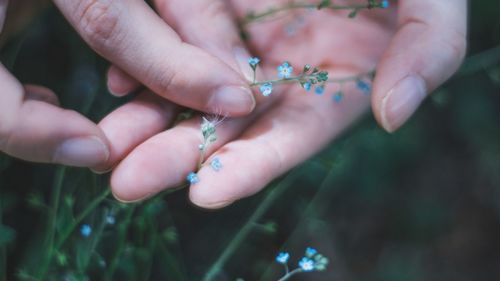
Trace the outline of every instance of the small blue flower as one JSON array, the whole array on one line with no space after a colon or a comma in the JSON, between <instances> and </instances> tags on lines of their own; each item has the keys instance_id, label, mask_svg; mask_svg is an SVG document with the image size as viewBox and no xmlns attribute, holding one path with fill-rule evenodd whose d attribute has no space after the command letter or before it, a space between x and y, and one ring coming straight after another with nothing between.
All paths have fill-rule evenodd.
<instances>
[{"instance_id":1,"label":"small blue flower","mask_svg":"<svg viewBox=\"0 0 500 281\"><path fill-rule=\"evenodd\" d=\"M303 257L299 262L298 264L301 269L305 272L309 272L314 270L315 269L314 262L313 260L307 257Z\"/></svg>"},{"instance_id":2,"label":"small blue flower","mask_svg":"<svg viewBox=\"0 0 500 281\"><path fill-rule=\"evenodd\" d=\"M115 221L115 217L112 215L107 215L105 219L107 224L114 225L116 220Z\"/></svg>"},{"instance_id":3,"label":"small blue flower","mask_svg":"<svg viewBox=\"0 0 500 281\"><path fill-rule=\"evenodd\" d=\"M344 97L343 93L339 91L340 92L335 93L333 97L333 101L338 104L338 103L343 102L341 101L345 98Z\"/></svg>"},{"instance_id":4,"label":"small blue flower","mask_svg":"<svg viewBox=\"0 0 500 281\"><path fill-rule=\"evenodd\" d=\"M253 57L249 59L248 62L251 67L254 68L260 63L260 59L257 57Z\"/></svg>"},{"instance_id":5,"label":"small blue flower","mask_svg":"<svg viewBox=\"0 0 500 281\"><path fill-rule=\"evenodd\" d=\"M365 94L367 95L370 94L371 90L371 85L366 82L362 80L357 80L356 84L357 88Z\"/></svg>"},{"instance_id":6,"label":"small blue flower","mask_svg":"<svg viewBox=\"0 0 500 281\"><path fill-rule=\"evenodd\" d=\"M389 1L387 0L383 0L381 3L381 7L384 9L388 8L390 5Z\"/></svg>"},{"instance_id":7,"label":"small blue flower","mask_svg":"<svg viewBox=\"0 0 500 281\"><path fill-rule=\"evenodd\" d=\"M193 172L192 172L191 173L190 172L186 178L187 180L190 184L195 184L199 182L199 178L197 174Z\"/></svg>"},{"instance_id":8,"label":"small blue flower","mask_svg":"<svg viewBox=\"0 0 500 281\"><path fill-rule=\"evenodd\" d=\"M286 264L288 261L290 257L289 253L285 252L281 252L277 255L276 259L276 263L277 262L281 264Z\"/></svg>"},{"instance_id":9,"label":"small blue flower","mask_svg":"<svg viewBox=\"0 0 500 281\"><path fill-rule=\"evenodd\" d=\"M272 93L273 89L273 84L271 83L266 83L260 86L260 92L261 92L263 96L268 96Z\"/></svg>"},{"instance_id":10,"label":"small blue flower","mask_svg":"<svg viewBox=\"0 0 500 281\"><path fill-rule=\"evenodd\" d=\"M311 247L307 247L305 253L306 257L312 258L310 257L312 257L318 253L317 250Z\"/></svg>"},{"instance_id":11,"label":"small blue flower","mask_svg":"<svg viewBox=\"0 0 500 281\"><path fill-rule=\"evenodd\" d=\"M293 68L288 62L284 62L283 64L277 67L278 73L279 78L284 79L290 78L293 72Z\"/></svg>"},{"instance_id":12,"label":"small blue flower","mask_svg":"<svg viewBox=\"0 0 500 281\"><path fill-rule=\"evenodd\" d=\"M83 237L89 237L91 235L92 231L92 230L91 226L87 224L82 224L80 228L80 232Z\"/></svg>"},{"instance_id":13,"label":"small blue flower","mask_svg":"<svg viewBox=\"0 0 500 281\"><path fill-rule=\"evenodd\" d=\"M315 87L315 93L318 95L323 95L324 91L325 91L325 87L323 85Z\"/></svg>"},{"instance_id":14,"label":"small blue flower","mask_svg":"<svg viewBox=\"0 0 500 281\"><path fill-rule=\"evenodd\" d=\"M309 82L307 82L303 84L303 88L307 91L311 91L310 90L312 86L313 85Z\"/></svg>"},{"instance_id":15,"label":"small blue flower","mask_svg":"<svg viewBox=\"0 0 500 281\"><path fill-rule=\"evenodd\" d=\"M210 164L213 170L218 171L222 169L222 164L219 158L217 157L215 157L211 162L211 164Z\"/></svg>"}]
</instances>

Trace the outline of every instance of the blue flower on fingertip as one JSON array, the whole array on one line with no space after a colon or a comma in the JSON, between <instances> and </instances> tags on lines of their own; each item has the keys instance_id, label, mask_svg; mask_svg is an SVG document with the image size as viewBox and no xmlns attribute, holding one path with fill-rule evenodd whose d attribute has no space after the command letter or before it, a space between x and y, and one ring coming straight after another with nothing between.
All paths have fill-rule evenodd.
<instances>
[{"instance_id":1,"label":"blue flower on fingertip","mask_svg":"<svg viewBox=\"0 0 500 281\"><path fill-rule=\"evenodd\" d=\"M290 78L293 72L293 68L288 62L284 62L284 63L277 67L278 73L278 77L282 79L286 79Z\"/></svg>"},{"instance_id":2,"label":"blue flower on fingertip","mask_svg":"<svg viewBox=\"0 0 500 281\"><path fill-rule=\"evenodd\" d=\"M303 257L299 262L298 264L302 271L307 272L313 271L315 269L314 262L313 260L307 257Z\"/></svg>"},{"instance_id":3,"label":"blue flower on fingertip","mask_svg":"<svg viewBox=\"0 0 500 281\"><path fill-rule=\"evenodd\" d=\"M262 95L267 97L268 96L272 93L273 89L273 84L271 83L266 83L260 86L260 91L262 94Z\"/></svg>"},{"instance_id":4,"label":"blue flower on fingertip","mask_svg":"<svg viewBox=\"0 0 500 281\"><path fill-rule=\"evenodd\" d=\"M216 158L213 158L210 164L213 170L218 171L222 169L222 164L219 158L218 157L214 157Z\"/></svg>"},{"instance_id":5,"label":"blue flower on fingertip","mask_svg":"<svg viewBox=\"0 0 500 281\"><path fill-rule=\"evenodd\" d=\"M285 252L280 252L276 257L276 262L282 264L286 264L288 261L290 257L289 253Z\"/></svg>"},{"instance_id":6,"label":"blue flower on fingertip","mask_svg":"<svg viewBox=\"0 0 500 281\"><path fill-rule=\"evenodd\" d=\"M80 228L80 232L83 237L89 237L91 235L92 231L92 230L91 226L87 224L82 224Z\"/></svg>"},{"instance_id":7,"label":"blue flower on fingertip","mask_svg":"<svg viewBox=\"0 0 500 281\"><path fill-rule=\"evenodd\" d=\"M381 3L381 7L385 9L389 7L390 5L389 1L387 0L383 0Z\"/></svg>"},{"instance_id":8,"label":"blue flower on fingertip","mask_svg":"<svg viewBox=\"0 0 500 281\"><path fill-rule=\"evenodd\" d=\"M257 57L253 57L249 59L248 62L250 66L254 68L260 63L260 59Z\"/></svg>"},{"instance_id":9,"label":"blue flower on fingertip","mask_svg":"<svg viewBox=\"0 0 500 281\"><path fill-rule=\"evenodd\" d=\"M324 91L325 91L325 87L322 85L320 86L316 86L315 89L315 94L319 95L323 95Z\"/></svg>"},{"instance_id":10,"label":"blue flower on fingertip","mask_svg":"<svg viewBox=\"0 0 500 281\"><path fill-rule=\"evenodd\" d=\"M199 178L197 174L193 172L191 172L191 174L190 172L186 178L187 181L191 184L195 184L199 182Z\"/></svg>"}]
</instances>

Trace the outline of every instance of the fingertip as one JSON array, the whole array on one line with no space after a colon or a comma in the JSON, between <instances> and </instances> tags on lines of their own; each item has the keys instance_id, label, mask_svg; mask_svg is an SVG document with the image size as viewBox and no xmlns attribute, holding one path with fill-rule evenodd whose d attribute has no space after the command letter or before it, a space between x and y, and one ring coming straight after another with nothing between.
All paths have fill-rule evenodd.
<instances>
[{"instance_id":1,"label":"fingertip","mask_svg":"<svg viewBox=\"0 0 500 281\"><path fill-rule=\"evenodd\" d=\"M140 86L139 82L126 73L124 71L113 65L108 69L107 78L107 86L110 93L114 96L118 97L122 97L132 92Z\"/></svg>"}]
</instances>

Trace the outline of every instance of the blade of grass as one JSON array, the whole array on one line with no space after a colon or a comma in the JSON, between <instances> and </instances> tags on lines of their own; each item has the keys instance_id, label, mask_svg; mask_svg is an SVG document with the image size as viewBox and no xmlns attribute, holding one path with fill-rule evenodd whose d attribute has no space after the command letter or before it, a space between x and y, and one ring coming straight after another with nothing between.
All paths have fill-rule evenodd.
<instances>
[{"instance_id":1,"label":"blade of grass","mask_svg":"<svg viewBox=\"0 0 500 281\"><path fill-rule=\"evenodd\" d=\"M205 274L203 281L212 281L222 269L228 260L236 251L240 245L247 237L254 227L255 223L261 219L262 217L272 205L277 198L286 190L290 183L296 180L302 173L304 169L297 169L290 173L273 188L269 191L267 195L237 234L234 237L222 253Z\"/></svg>"},{"instance_id":2,"label":"blade of grass","mask_svg":"<svg viewBox=\"0 0 500 281\"><path fill-rule=\"evenodd\" d=\"M120 256L122 255L126 242L127 235L132 219L132 217L136 208L136 204L128 207L125 214L124 219L118 227L118 234L117 241L118 239L118 244L114 253L110 260L111 262L104 275L102 279L106 281L109 280L113 280L113 276L120 261Z\"/></svg>"}]
</instances>

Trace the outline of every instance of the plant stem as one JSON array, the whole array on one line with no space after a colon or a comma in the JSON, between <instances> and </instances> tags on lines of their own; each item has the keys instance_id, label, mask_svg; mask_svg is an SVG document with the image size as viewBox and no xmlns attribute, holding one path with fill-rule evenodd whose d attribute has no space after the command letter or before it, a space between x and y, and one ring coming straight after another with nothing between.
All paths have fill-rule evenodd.
<instances>
[{"instance_id":1,"label":"plant stem","mask_svg":"<svg viewBox=\"0 0 500 281\"><path fill-rule=\"evenodd\" d=\"M298 274L298 273L302 272L302 269L300 268L296 268L296 269L288 273L278 280L279 281L283 281L287 280L294 275Z\"/></svg>"},{"instance_id":2,"label":"plant stem","mask_svg":"<svg viewBox=\"0 0 500 281\"><path fill-rule=\"evenodd\" d=\"M107 270L104 275L103 280L112 280L115 271L118 264L125 245L126 244L127 232L131 222L133 213L134 213L136 207L134 205L129 207L125 215L124 219L119 226L118 235L118 245L114 254L110 260L111 262Z\"/></svg>"},{"instance_id":3,"label":"plant stem","mask_svg":"<svg viewBox=\"0 0 500 281\"><path fill-rule=\"evenodd\" d=\"M44 280L50 265L53 256L56 251L54 249L54 241L56 233L57 214L58 212L60 198L66 167L59 167L56 172L54 188L51 201L51 209L49 210L48 229L48 237L46 252L46 256L43 260L36 275L40 280Z\"/></svg>"},{"instance_id":4,"label":"plant stem","mask_svg":"<svg viewBox=\"0 0 500 281\"><path fill-rule=\"evenodd\" d=\"M266 19L280 13L286 12L291 10L302 9L318 9L318 4L297 2L291 2L275 8L271 8L266 11L258 13L252 14L247 15L240 23L241 26L245 26L249 24L258 22ZM376 8L375 7L369 4L346 5L342 5L328 4L320 9L341 10L358 10Z\"/></svg>"},{"instance_id":5,"label":"plant stem","mask_svg":"<svg viewBox=\"0 0 500 281\"><path fill-rule=\"evenodd\" d=\"M278 84L294 83L295 82L314 77L314 75L301 75L292 77L289 78L260 81L254 82L249 85L250 87L259 86L267 83ZM370 71L372 72L363 73L356 75L338 78L332 78L328 79L326 83L337 83L339 84L351 81L355 81L361 78L366 76L370 76L370 77L374 75L374 71Z\"/></svg>"},{"instance_id":6,"label":"plant stem","mask_svg":"<svg viewBox=\"0 0 500 281\"><path fill-rule=\"evenodd\" d=\"M211 281L215 279L217 274L219 273L228 260L236 251L239 246L249 234L253 228L255 223L260 219L273 204L276 199L284 192L289 185L289 183L294 181L301 175L303 171L298 172L292 172L281 181L270 191L262 202L250 217L245 224L230 242L222 253L209 269L205 275L202 281Z\"/></svg>"},{"instance_id":7,"label":"plant stem","mask_svg":"<svg viewBox=\"0 0 500 281\"><path fill-rule=\"evenodd\" d=\"M92 201L89 204L75 219L69 227L63 232L59 238L55 248L58 250L62 247L68 238L71 234L85 218L86 217L103 201L109 196L110 192L111 189L108 187L97 197Z\"/></svg>"}]
</instances>

